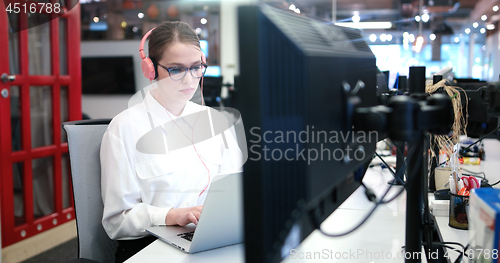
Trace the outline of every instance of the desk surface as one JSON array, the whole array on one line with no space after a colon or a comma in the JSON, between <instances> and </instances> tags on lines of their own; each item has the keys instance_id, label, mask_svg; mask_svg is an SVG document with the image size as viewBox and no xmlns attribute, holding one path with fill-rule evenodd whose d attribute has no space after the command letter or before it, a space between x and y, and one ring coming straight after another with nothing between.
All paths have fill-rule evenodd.
<instances>
[{"instance_id":1,"label":"desk surface","mask_svg":"<svg viewBox=\"0 0 500 263\"><path fill-rule=\"evenodd\" d=\"M397 199L387 205L381 205L367 221L356 231L346 236L337 238L329 238L316 231L312 232L283 262L316 262L320 261L335 262L403 262L402 247L405 243L406 192L402 193ZM211 262L244 262L244 245L240 244L194 254L187 254L161 241L157 240L134 256L125 262L130 263L158 262L168 259L169 262L194 262L198 263ZM358 188L347 200L324 221L321 226L327 233L339 233L350 229L358 223L374 205L365 197L363 188ZM500 179L497 163L500 159L500 141L487 139L485 144L486 160L479 166L468 165L463 167L469 170L478 172L484 171L491 184ZM387 182L392 180L392 175L385 169L377 168L368 169L363 181L379 196L388 188ZM466 245L468 241L468 231L452 229L448 225L448 217L436 217L439 230L444 240L449 241L456 241ZM396 193L402 186L396 186L389 192L388 197ZM451 251L450 258L454 261L458 255Z\"/></svg>"}]
</instances>

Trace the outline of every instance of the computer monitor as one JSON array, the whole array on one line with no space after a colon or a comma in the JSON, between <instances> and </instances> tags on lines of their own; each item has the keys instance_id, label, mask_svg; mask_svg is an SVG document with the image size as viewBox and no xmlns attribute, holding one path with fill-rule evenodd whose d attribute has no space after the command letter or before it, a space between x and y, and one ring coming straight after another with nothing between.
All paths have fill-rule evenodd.
<instances>
[{"instance_id":1,"label":"computer monitor","mask_svg":"<svg viewBox=\"0 0 500 263\"><path fill-rule=\"evenodd\" d=\"M354 133L352 129L352 115L355 106L377 106L376 85L377 66L374 56L358 30L334 26L330 23L319 22L297 14L262 5L258 6L242 6L238 8L238 19L240 67L240 83L234 107L240 111L244 124L249 152L248 159L244 166L244 194L245 246L246 262L278 262L289 255L290 250L294 248L314 230L313 217L322 222L356 189L366 170L364 166L373 155L378 137L373 133Z\"/></svg>"},{"instance_id":2,"label":"computer monitor","mask_svg":"<svg viewBox=\"0 0 500 263\"><path fill-rule=\"evenodd\" d=\"M134 63L132 56L112 56L110 57L82 57L81 61L82 77L82 94L135 94L135 88Z\"/></svg>"}]
</instances>

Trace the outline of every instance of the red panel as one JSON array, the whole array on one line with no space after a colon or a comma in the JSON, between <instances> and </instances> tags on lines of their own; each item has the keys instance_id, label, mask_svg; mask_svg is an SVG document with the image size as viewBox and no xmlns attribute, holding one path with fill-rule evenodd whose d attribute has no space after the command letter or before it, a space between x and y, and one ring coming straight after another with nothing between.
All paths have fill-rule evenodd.
<instances>
[{"instance_id":1,"label":"red panel","mask_svg":"<svg viewBox=\"0 0 500 263\"><path fill-rule=\"evenodd\" d=\"M10 112L10 99L0 98L0 160L0 192L0 200L2 231L2 247L7 246L74 219L74 207L63 209L62 205L62 183L61 154L68 152L67 143L61 143L60 98L60 86L69 86L68 94L69 120L81 120L81 74L80 51L80 7L78 3L70 12L63 15L67 22L67 52L68 76L60 76L59 53L59 20L55 19L49 22L51 27L51 43L52 75L46 76L29 76L28 30L19 31L20 74L16 76L15 81L5 84L0 82L0 89L8 88L12 85L20 87L21 118L21 131L22 149L16 152L12 152ZM31 142L30 92L30 86L52 86L53 140L55 144L32 149ZM34 220L33 213L32 159L47 157L54 156L54 191L55 213ZM12 163L22 162L24 171L23 186L25 204L24 205L26 223L20 226L15 227L14 215ZM0 12L0 66L0 73L9 73L8 35L8 24L6 12ZM25 14L20 14L21 28L27 28L27 18ZM71 192L71 204L73 204L73 196ZM52 0L53 4L59 1Z\"/></svg>"},{"instance_id":2,"label":"red panel","mask_svg":"<svg viewBox=\"0 0 500 263\"><path fill-rule=\"evenodd\" d=\"M13 202L8 202L12 200L13 192L13 188L9 188L12 184L12 176L5 176L10 174L12 174L12 165L10 159L6 156L10 155L12 145L11 138L10 105L10 99L6 98L0 97L0 167L0 203L2 231L2 246L6 242L8 226L14 226L14 218L9 216L14 211ZM4 63L5 61L9 61L8 46L8 29L9 25L7 17L7 13L2 11L0 14L0 62L0 74L9 72L9 63ZM0 90L9 89L9 85L0 81ZM3 9L4 5L0 4Z\"/></svg>"}]
</instances>

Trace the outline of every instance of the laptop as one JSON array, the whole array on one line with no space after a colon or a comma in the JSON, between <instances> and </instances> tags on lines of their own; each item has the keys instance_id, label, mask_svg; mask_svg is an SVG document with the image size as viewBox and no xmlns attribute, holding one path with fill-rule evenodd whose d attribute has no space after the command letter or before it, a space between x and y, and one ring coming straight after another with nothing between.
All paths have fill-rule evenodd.
<instances>
[{"instance_id":1,"label":"laptop","mask_svg":"<svg viewBox=\"0 0 500 263\"><path fill-rule=\"evenodd\" d=\"M242 173L233 173L235 174L221 175L214 179L210 187L197 225L191 224L184 226L154 226L145 230L159 239L179 249L188 253L196 253L198 252L235 244L242 243L244 238L243 229L243 212Z\"/></svg>"}]
</instances>

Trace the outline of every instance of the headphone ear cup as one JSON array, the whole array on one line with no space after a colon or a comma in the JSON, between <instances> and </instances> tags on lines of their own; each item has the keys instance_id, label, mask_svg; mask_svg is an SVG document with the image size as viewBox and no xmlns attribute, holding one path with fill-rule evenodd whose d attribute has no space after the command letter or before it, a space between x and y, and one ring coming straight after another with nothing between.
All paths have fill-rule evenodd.
<instances>
[{"instance_id":1,"label":"headphone ear cup","mask_svg":"<svg viewBox=\"0 0 500 263\"><path fill-rule=\"evenodd\" d=\"M150 58L151 62L153 63L154 71L154 79L158 78L158 65L156 61L154 59Z\"/></svg>"},{"instance_id":2,"label":"headphone ear cup","mask_svg":"<svg viewBox=\"0 0 500 263\"><path fill-rule=\"evenodd\" d=\"M149 58L144 58L141 63L142 73L143 71L144 76L150 80L152 80L156 78L156 68L151 59Z\"/></svg>"}]
</instances>

